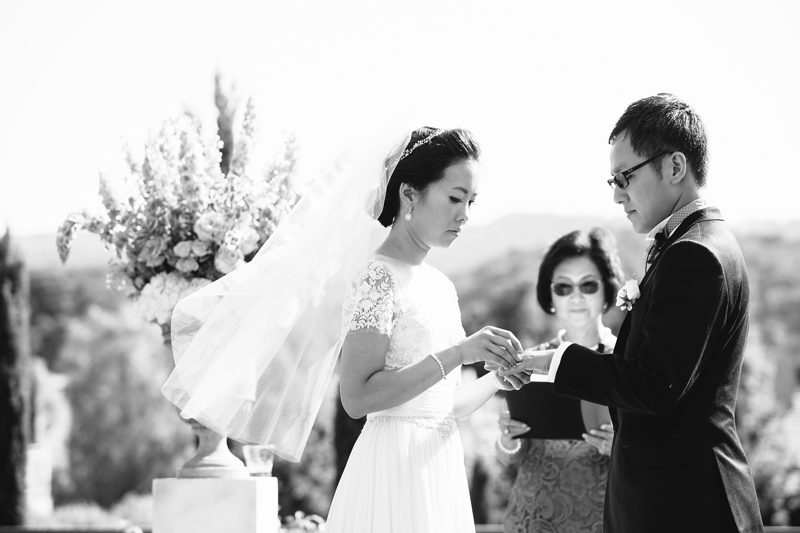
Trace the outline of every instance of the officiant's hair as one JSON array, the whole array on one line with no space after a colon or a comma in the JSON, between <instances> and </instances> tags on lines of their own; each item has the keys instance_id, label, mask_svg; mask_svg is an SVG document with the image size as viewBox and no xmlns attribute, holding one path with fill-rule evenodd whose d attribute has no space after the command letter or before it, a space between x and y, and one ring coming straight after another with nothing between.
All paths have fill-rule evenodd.
<instances>
[{"instance_id":1,"label":"officiant's hair","mask_svg":"<svg viewBox=\"0 0 800 533\"><path fill-rule=\"evenodd\" d=\"M549 314L554 314L551 290L552 277L555 270L563 261L576 257L589 257L597 267L601 275L604 291L605 310L611 309L615 303L616 295L623 283L624 274L621 261L618 253L614 236L607 228L595 227L588 230L577 230L569 233L557 239L547 250L540 266L537 287L537 300L542 309Z\"/></svg>"},{"instance_id":2,"label":"officiant's hair","mask_svg":"<svg viewBox=\"0 0 800 533\"><path fill-rule=\"evenodd\" d=\"M465 160L478 160L480 155L480 146L468 130L460 129L443 130L436 134L427 142L413 149L410 154L402 159L393 172L388 184L383 209L377 220L385 227L392 225L400 208L399 188L402 183L406 183L423 194L428 187L443 178L446 169L450 166ZM420 141L434 134L436 128L422 127L412 133L407 149L411 149Z\"/></svg>"},{"instance_id":3,"label":"officiant's hair","mask_svg":"<svg viewBox=\"0 0 800 533\"><path fill-rule=\"evenodd\" d=\"M683 153L694 174L698 186L705 186L708 167L708 144L705 126L698 113L687 103L670 93L662 93L641 99L629 105L617 122L609 137L609 144L613 143L620 133L625 132L635 152L645 158L654 157L666 151L672 152L679 151ZM651 164L656 171L660 173L660 158Z\"/></svg>"}]
</instances>

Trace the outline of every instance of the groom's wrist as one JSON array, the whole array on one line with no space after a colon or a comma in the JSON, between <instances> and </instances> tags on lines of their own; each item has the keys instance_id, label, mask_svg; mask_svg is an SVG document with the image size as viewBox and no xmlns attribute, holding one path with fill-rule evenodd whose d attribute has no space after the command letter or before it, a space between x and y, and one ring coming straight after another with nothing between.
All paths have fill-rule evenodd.
<instances>
[{"instance_id":1,"label":"groom's wrist","mask_svg":"<svg viewBox=\"0 0 800 533\"><path fill-rule=\"evenodd\" d=\"M569 347L573 343L565 342L560 345L552 355L549 363L547 377L548 375L548 381L554 382L562 357L564 353Z\"/></svg>"}]
</instances>

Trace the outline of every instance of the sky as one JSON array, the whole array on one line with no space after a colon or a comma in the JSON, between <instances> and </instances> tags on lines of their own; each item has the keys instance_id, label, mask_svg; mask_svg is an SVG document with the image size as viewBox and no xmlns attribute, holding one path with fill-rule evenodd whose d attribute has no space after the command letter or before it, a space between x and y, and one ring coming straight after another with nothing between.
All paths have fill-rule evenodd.
<instances>
[{"instance_id":1,"label":"sky","mask_svg":"<svg viewBox=\"0 0 800 533\"><path fill-rule=\"evenodd\" d=\"M97 203L98 172L118 164L123 140L137 148L162 121L189 110L201 117L211 133L215 118L213 102L214 74L219 72L243 102L252 97L264 132L291 131L298 139L304 175L311 176L350 143L396 126L466 127L481 143L486 176L470 222L481 226L509 214L530 213L624 218L622 208L614 204L606 181L609 176L608 134L630 102L660 92L672 92L689 102L701 115L709 131L711 162L707 195L733 224L799 220L800 171L796 161L800 143L800 1L743 2L592 2L352 1L157 1L115 2L0 0L0 161L0 215L17 235L53 234L68 212Z\"/></svg>"}]
</instances>

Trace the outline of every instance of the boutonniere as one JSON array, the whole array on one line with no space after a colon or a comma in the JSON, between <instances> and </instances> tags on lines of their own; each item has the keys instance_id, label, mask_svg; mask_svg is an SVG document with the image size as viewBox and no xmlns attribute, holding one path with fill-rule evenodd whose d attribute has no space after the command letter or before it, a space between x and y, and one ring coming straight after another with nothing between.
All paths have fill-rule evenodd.
<instances>
[{"instance_id":1,"label":"boutonniere","mask_svg":"<svg viewBox=\"0 0 800 533\"><path fill-rule=\"evenodd\" d=\"M631 311L634 304L641 295L639 288L639 281L635 278L626 282L624 286L619 290L617 295L616 304L622 310Z\"/></svg>"}]
</instances>

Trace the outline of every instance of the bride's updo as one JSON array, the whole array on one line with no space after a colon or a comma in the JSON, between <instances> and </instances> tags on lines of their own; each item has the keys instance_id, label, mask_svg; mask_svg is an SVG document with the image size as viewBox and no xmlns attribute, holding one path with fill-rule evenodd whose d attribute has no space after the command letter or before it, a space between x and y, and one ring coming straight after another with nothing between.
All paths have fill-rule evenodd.
<instances>
[{"instance_id":1,"label":"bride's updo","mask_svg":"<svg viewBox=\"0 0 800 533\"><path fill-rule=\"evenodd\" d=\"M438 134L436 128L423 127L414 131L405 150L413 150L407 156L403 157L393 172L388 184L383 209L377 220L385 227L392 225L400 209L399 190L401 183L406 183L422 193L432 184L442 179L447 168L456 163L466 160L478 160L480 155L480 147L469 131L464 129L441 130ZM430 140L413 148L418 143L429 137Z\"/></svg>"}]
</instances>

